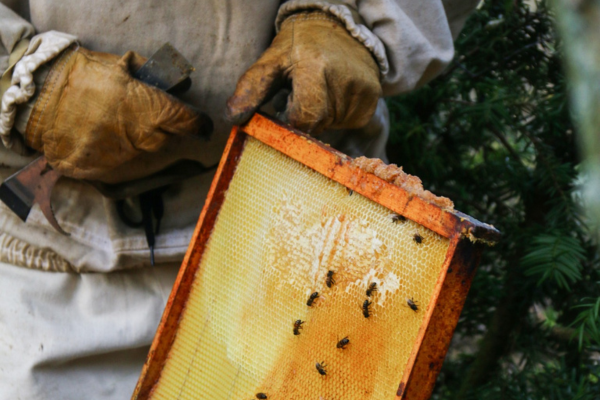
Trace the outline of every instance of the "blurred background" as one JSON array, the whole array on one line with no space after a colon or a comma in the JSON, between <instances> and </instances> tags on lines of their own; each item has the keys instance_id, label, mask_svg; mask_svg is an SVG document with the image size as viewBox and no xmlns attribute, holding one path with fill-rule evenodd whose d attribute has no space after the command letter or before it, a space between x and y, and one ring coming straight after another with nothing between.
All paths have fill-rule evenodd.
<instances>
[{"instance_id":1,"label":"blurred background","mask_svg":"<svg viewBox=\"0 0 600 400\"><path fill-rule=\"evenodd\" d=\"M503 232L502 242L486 251L470 292L434 394L433 399L600 399L600 285L600 261L592 214L584 212L586 188L597 182L590 173L584 173L582 159L589 144L584 138L571 117L579 112L569 101L565 71L564 50L571 39L564 27L577 27L571 20L561 21L595 3L596 10L600 9L596 0L564 0L569 8L563 13L560 1L549 5L544 1L492 1L486 0L468 21L457 42L456 58L442 76L413 93L389 99L388 103L392 116L392 132L388 147L390 162L403 166L405 171L421 177L426 188L454 200L456 208L496 227ZM599 120L600 108L596 107L591 117ZM578 83L585 89L586 81L584 76ZM575 30L574 37L583 32Z\"/></svg>"}]
</instances>

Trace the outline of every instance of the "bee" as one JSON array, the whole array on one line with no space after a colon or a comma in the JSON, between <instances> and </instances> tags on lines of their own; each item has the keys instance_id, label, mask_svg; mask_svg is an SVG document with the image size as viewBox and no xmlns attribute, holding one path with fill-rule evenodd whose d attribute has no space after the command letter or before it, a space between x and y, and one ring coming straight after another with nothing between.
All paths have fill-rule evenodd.
<instances>
[{"instance_id":1,"label":"bee","mask_svg":"<svg viewBox=\"0 0 600 400\"><path fill-rule=\"evenodd\" d=\"M330 269L327 274L326 284L328 288L331 288L335 283L334 274L336 273Z\"/></svg>"},{"instance_id":2,"label":"bee","mask_svg":"<svg viewBox=\"0 0 600 400\"><path fill-rule=\"evenodd\" d=\"M418 311L418 307L416 303L412 298L408 299L407 300L407 304L412 310L416 312Z\"/></svg>"},{"instance_id":3,"label":"bee","mask_svg":"<svg viewBox=\"0 0 600 400\"><path fill-rule=\"evenodd\" d=\"M421 244L423 240L423 238L419 233L415 233L413 237L413 239L417 244Z\"/></svg>"},{"instance_id":4,"label":"bee","mask_svg":"<svg viewBox=\"0 0 600 400\"><path fill-rule=\"evenodd\" d=\"M267 399L267 395L266 394L261 392L262 393L257 393L256 396L257 399Z\"/></svg>"},{"instance_id":5,"label":"bee","mask_svg":"<svg viewBox=\"0 0 600 400\"><path fill-rule=\"evenodd\" d=\"M325 368L326 366L324 362L322 361L321 363L317 362L315 366L320 375L326 375L326 371Z\"/></svg>"},{"instance_id":6,"label":"bee","mask_svg":"<svg viewBox=\"0 0 600 400\"><path fill-rule=\"evenodd\" d=\"M339 340L336 346L339 349L345 349L345 345L346 347L348 345L350 341L349 342L348 336L347 336L340 340Z\"/></svg>"},{"instance_id":7,"label":"bee","mask_svg":"<svg viewBox=\"0 0 600 400\"><path fill-rule=\"evenodd\" d=\"M348 195L351 196L353 195L354 191L352 189L346 188L347 192L348 190Z\"/></svg>"},{"instance_id":8,"label":"bee","mask_svg":"<svg viewBox=\"0 0 600 400\"><path fill-rule=\"evenodd\" d=\"M300 320L296 320L294 323L294 327L293 331L294 335L299 335L300 333L300 329L302 329L302 323L303 325L305 321Z\"/></svg>"},{"instance_id":9,"label":"bee","mask_svg":"<svg viewBox=\"0 0 600 400\"><path fill-rule=\"evenodd\" d=\"M308 305L306 306L312 306L315 300L319 297L319 293L317 292L315 292L311 294L306 304Z\"/></svg>"},{"instance_id":10,"label":"bee","mask_svg":"<svg viewBox=\"0 0 600 400\"><path fill-rule=\"evenodd\" d=\"M365 300L362 306L363 314L365 318L369 318L370 314L370 310L369 308L372 303L368 300L369 299Z\"/></svg>"},{"instance_id":11,"label":"bee","mask_svg":"<svg viewBox=\"0 0 600 400\"><path fill-rule=\"evenodd\" d=\"M392 214L391 217L393 223L404 222L406 221L406 217L402 216L398 214Z\"/></svg>"},{"instance_id":12,"label":"bee","mask_svg":"<svg viewBox=\"0 0 600 400\"><path fill-rule=\"evenodd\" d=\"M375 282L371 282L373 283L370 283L366 291L366 295L369 297L371 297L373 293L377 291L377 283Z\"/></svg>"}]
</instances>

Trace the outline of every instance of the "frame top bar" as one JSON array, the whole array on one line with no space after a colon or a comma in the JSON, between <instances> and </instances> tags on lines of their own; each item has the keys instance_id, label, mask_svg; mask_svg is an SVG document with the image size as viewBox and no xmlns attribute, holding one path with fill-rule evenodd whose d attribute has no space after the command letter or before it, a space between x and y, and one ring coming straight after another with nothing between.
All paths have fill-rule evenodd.
<instances>
[{"instance_id":1,"label":"frame top bar","mask_svg":"<svg viewBox=\"0 0 600 400\"><path fill-rule=\"evenodd\" d=\"M407 218L412 220L445 237L449 238L459 235L474 242L482 242L492 245L500 240L501 233L494 227L453 209L446 209L422 199L414 194L361 169L353 164L352 158L336 150L312 137L261 114L256 114L244 125L240 127L242 131L333 180ZM300 141L305 142L303 146L299 146Z\"/></svg>"}]
</instances>

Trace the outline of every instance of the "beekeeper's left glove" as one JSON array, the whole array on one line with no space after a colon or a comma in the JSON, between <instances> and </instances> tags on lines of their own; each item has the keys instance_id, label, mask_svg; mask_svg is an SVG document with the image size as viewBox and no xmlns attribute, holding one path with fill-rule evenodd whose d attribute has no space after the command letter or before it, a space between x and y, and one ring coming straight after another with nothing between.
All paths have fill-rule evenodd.
<instances>
[{"instance_id":1,"label":"beekeeper's left glove","mask_svg":"<svg viewBox=\"0 0 600 400\"><path fill-rule=\"evenodd\" d=\"M350 129L362 127L368 123L374 112L382 92L380 81L380 71L374 58L367 48L350 34L338 19L324 12L314 11L295 14L285 20L271 45L256 62L239 80L233 96L227 102L227 109L230 119L237 124L244 122L271 96L289 80L292 84L292 91L288 98L285 114L289 123L296 128L312 134L317 134L326 129Z\"/></svg>"}]
</instances>

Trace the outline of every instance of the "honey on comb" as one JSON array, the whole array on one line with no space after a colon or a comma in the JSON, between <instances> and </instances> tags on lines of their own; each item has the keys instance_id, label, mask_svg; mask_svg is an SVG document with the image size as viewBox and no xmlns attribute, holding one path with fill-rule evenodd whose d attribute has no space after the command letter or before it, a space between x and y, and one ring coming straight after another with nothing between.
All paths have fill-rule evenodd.
<instances>
[{"instance_id":1,"label":"honey on comb","mask_svg":"<svg viewBox=\"0 0 600 400\"><path fill-rule=\"evenodd\" d=\"M270 399L393 399L401 381L426 313L413 311L407 305L407 298L419 299L419 308L426 309L441 271L449 241L408 219L403 223L390 223L390 210L356 193L350 196L344 187L249 137L202 258L181 318L179 328L159 380L152 393L151 399L237 398L250 399L263 392ZM364 317L361 309L368 287L377 282L377 292L372 293L369 319ZM335 345L346 336L352 341L343 350ZM313 292L319 292L319 298L308 308L306 303ZM327 286L328 271L335 271L335 285ZM413 235L417 230L423 238L421 245L415 245ZM326 375L320 375L315 364L324 361ZM298 335L293 335L296 320L304 321Z\"/></svg>"}]
</instances>

